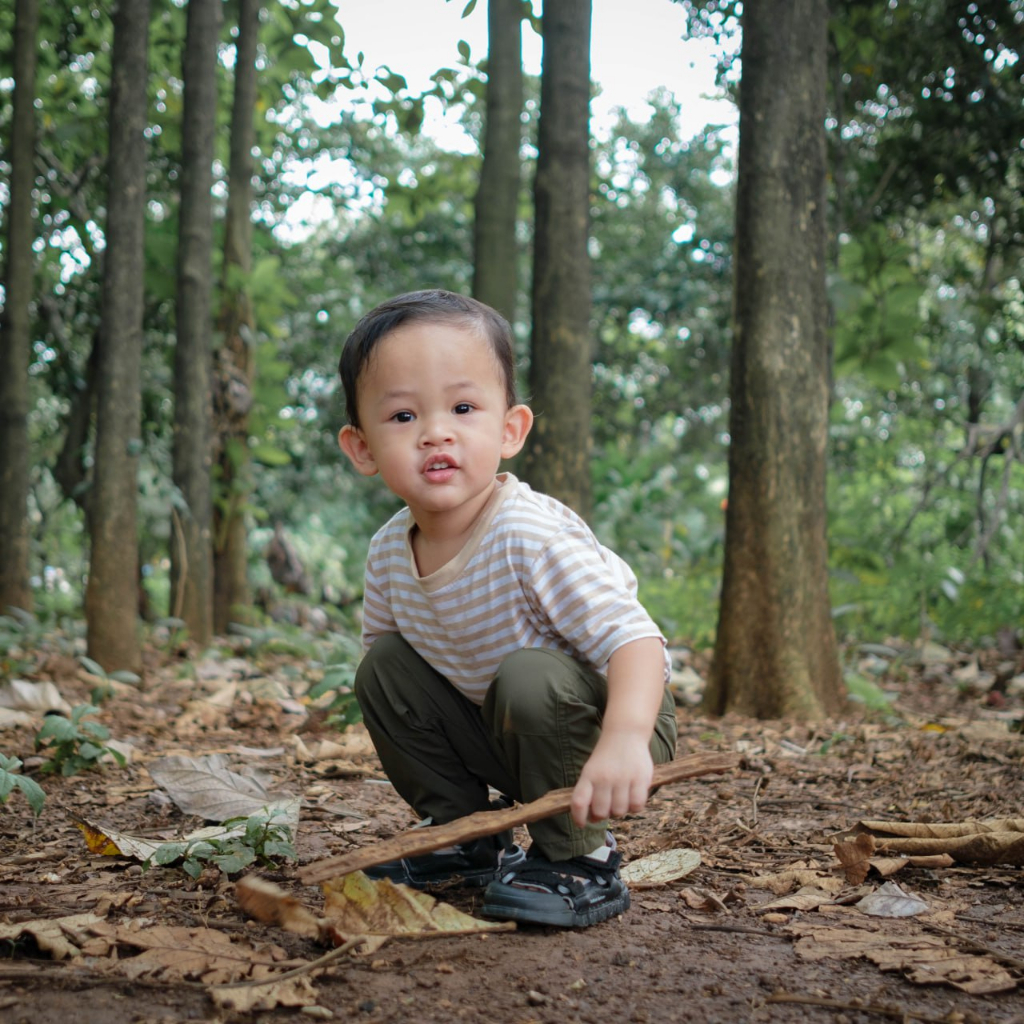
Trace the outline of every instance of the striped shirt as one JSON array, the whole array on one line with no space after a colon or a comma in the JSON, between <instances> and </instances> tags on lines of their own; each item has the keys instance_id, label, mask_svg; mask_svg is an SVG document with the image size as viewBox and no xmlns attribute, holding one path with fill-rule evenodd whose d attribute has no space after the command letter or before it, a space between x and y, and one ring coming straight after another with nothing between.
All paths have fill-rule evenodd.
<instances>
[{"instance_id":1,"label":"striped shirt","mask_svg":"<svg viewBox=\"0 0 1024 1024\"><path fill-rule=\"evenodd\" d=\"M481 705L503 659L515 650L548 647L562 652L603 673L613 652L628 642L649 637L665 638L637 598L637 580L628 565L600 543L578 515L557 500L536 492L510 474L502 474L466 545L453 559L429 576L419 576L410 543L414 522L408 509L400 511L374 535L367 560L362 643L367 649L379 635L398 632L431 666L471 700Z\"/></svg>"}]
</instances>

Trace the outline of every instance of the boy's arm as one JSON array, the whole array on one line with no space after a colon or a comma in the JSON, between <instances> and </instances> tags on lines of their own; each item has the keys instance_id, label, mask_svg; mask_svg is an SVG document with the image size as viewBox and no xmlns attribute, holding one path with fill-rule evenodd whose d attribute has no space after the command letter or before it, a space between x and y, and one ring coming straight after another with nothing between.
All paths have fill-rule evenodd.
<instances>
[{"instance_id":1,"label":"boy's arm","mask_svg":"<svg viewBox=\"0 0 1024 1024\"><path fill-rule=\"evenodd\" d=\"M653 730L662 703L665 683L663 641L657 637L647 637L626 643L612 654L608 668L608 696L600 738L585 765L573 792L572 815L577 825L641 810L646 804L653 771L653 762L649 748Z\"/></svg>"}]
</instances>

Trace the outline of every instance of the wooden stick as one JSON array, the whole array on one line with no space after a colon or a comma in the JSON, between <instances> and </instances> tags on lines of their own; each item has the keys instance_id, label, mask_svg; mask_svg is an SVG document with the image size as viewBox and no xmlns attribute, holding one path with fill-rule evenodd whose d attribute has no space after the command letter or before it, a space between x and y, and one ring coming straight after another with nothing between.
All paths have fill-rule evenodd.
<instances>
[{"instance_id":1,"label":"wooden stick","mask_svg":"<svg viewBox=\"0 0 1024 1024\"><path fill-rule=\"evenodd\" d=\"M494 811L480 811L442 825L414 829L367 847L309 864L298 872L298 878L304 885L311 885L392 860L418 855L466 842L569 811L573 789L569 787L551 791L537 800ZM699 776L727 772L737 767L739 760L736 755L720 753L697 753L655 766L651 788Z\"/></svg>"}]
</instances>

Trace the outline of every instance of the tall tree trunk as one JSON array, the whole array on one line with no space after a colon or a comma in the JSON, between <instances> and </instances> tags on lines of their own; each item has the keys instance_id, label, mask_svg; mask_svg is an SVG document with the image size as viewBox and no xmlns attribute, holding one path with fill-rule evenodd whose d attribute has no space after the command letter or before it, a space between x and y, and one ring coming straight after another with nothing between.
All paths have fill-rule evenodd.
<instances>
[{"instance_id":1,"label":"tall tree trunk","mask_svg":"<svg viewBox=\"0 0 1024 1024\"><path fill-rule=\"evenodd\" d=\"M230 141L229 186L224 245L223 296L220 323L222 342L218 351L214 384L215 429L217 434L218 498L214 513L214 627L217 632L225 632L232 617L243 617L252 602L248 578L247 532L245 510L251 492L249 443L249 412L252 400L253 352L252 346L254 323L249 281L252 261L251 193L257 77L256 61L260 11L260 0L240 0Z\"/></svg>"},{"instance_id":2,"label":"tall tree trunk","mask_svg":"<svg viewBox=\"0 0 1024 1024\"><path fill-rule=\"evenodd\" d=\"M589 461L591 418L591 373L589 223L589 116L591 0L561 0L545 5L543 17L543 48L537 172L534 185L535 215L530 386L536 419L523 460L523 476L536 488L562 500L586 517L590 510L591 492Z\"/></svg>"},{"instance_id":3,"label":"tall tree trunk","mask_svg":"<svg viewBox=\"0 0 1024 1024\"><path fill-rule=\"evenodd\" d=\"M109 116L108 196L101 325L97 372L97 420L93 491L90 503L91 557L85 600L89 656L109 670L136 669L142 664L137 627L138 610L137 475L141 436L141 369L144 293L144 236L146 189L146 150L149 0L120 0L115 11L111 94Z\"/></svg>"},{"instance_id":4,"label":"tall tree trunk","mask_svg":"<svg viewBox=\"0 0 1024 1024\"><path fill-rule=\"evenodd\" d=\"M511 323L515 317L518 286L518 256L516 240L516 226L521 178L520 150L522 134L521 121L524 94L521 51L523 0L488 0L488 45L486 115L481 176L475 200L473 297L499 310Z\"/></svg>"},{"instance_id":5,"label":"tall tree trunk","mask_svg":"<svg viewBox=\"0 0 1024 1024\"><path fill-rule=\"evenodd\" d=\"M810 721L839 710L843 698L827 584L826 489L829 383L826 286L825 116L827 0L764 0L744 6L736 235L735 328L731 369L730 473L723 588L714 660L704 705L712 713L736 712L766 718L791 716Z\"/></svg>"},{"instance_id":6,"label":"tall tree trunk","mask_svg":"<svg viewBox=\"0 0 1024 1024\"><path fill-rule=\"evenodd\" d=\"M34 106L39 12L37 0L16 0L13 58L15 84L10 142L10 175L4 287L5 297L0 323L0 615L11 607L31 610L33 603L29 577L30 532L27 510L30 460L28 441L30 334L30 312L34 277L32 188L34 183L35 119Z\"/></svg>"},{"instance_id":7,"label":"tall tree trunk","mask_svg":"<svg viewBox=\"0 0 1024 1024\"><path fill-rule=\"evenodd\" d=\"M211 635L213 601L211 443L211 386L212 166L216 120L216 60L222 0L189 0L183 65L184 93L182 128L182 169L177 270L177 337L174 372L175 403L173 457L173 480L181 496L172 516L171 555L171 614L184 620L194 642L205 645Z\"/></svg>"}]
</instances>

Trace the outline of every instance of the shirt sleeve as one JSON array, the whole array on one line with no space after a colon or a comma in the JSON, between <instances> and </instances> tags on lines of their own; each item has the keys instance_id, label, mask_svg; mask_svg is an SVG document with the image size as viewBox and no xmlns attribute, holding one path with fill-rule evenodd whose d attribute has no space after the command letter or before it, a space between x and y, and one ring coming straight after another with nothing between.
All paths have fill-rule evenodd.
<instances>
[{"instance_id":1,"label":"shirt sleeve","mask_svg":"<svg viewBox=\"0 0 1024 1024\"><path fill-rule=\"evenodd\" d=\"M381 546L375 537L367 559L364 584L362 633L362 645L365 652L380 635L399 632L392 610L389 580L387 569L387 555L381 551Z\"/></svg>"},{"instance_id":2,"label":"shirt sleeve","mask_svg":"<svg viewBox=\"0 0 1024 1024\"><path fill-rule=\"evenodd\" d=\"M570 526L551 536L530 566L525 587L527 599L536 614L555 633L575 649L584 661L603 671L617 648L638 639L656 637L665 643L662 633L638 599L636 577L626 563L583 529Z\"/></svg>"}]
</instances>

